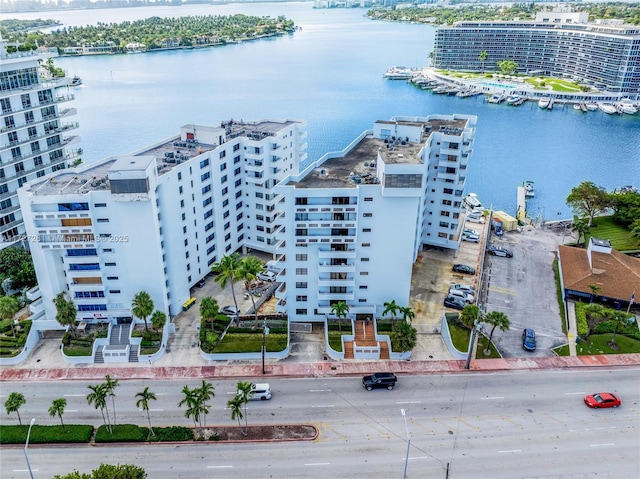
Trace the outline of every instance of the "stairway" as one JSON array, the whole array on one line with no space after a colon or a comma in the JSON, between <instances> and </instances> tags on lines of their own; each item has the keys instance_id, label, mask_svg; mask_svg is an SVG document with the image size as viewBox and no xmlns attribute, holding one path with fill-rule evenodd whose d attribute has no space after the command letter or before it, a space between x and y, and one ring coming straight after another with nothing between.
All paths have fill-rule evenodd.
<instances>
[{"instance_id":1,"label":"stairway","mask_svg":"<svg viewBox=\"0 0 640 479\"><path fill-rule=\"evenodd\" d=\"M100 364L104 363L103 352L103 346L98 346L95 354L94 361L95 364Z\"/></svg>"},{"instance_id":2,"label":"stairway","mask_svg":"<svg viewBox=\"0 0 640 479\"><path fill-rule=\"evenodd\" d=\"M349 341L348 342L344 342L344 359L354 359L354 353L353 342Z\"/></svg>"},{"instance_id":3,"label":"stairway","mask_svg":"<svg viewBox=\"0 0 640 479\"><path fill-rule=\"evenodd\" d=\"M381 341L379 342L380 350L380 359L390 359L390 355L389 346L387 342L385 341Z\"/></svg>"},{"instance_id":4,"label":"stairway","mask_svg":"<svg viewBox=\"0 0 640 479\"><path fill-rule=\"evenodd\" d=\"M119 324L112 327L111 332L109 339L109 345L124 345L129 344L129 332L132 324Z\"/></svg>"},{"instance_id":5,"label":"stairway","mask_svg":"<svg viewBox=\"0 0 640 479\"><path fill-rule=\"evenodd\" d=\"M131 347L129 351L129 357L128 361L131 363L137 363L139 362L138 353L138 346L131 345Z\"/></svg>"},{"instance_id":6,"label":"stairway","mask_svg":"<svg viewBox=\"0 0 640 479\"><path fill-rule=\"evenodd\" d=\"M375 339L375 330L374 326L373 321L370 321L368 325L367 325L365 320L356 320L355 323L355 342L360 346L377 346L377 342Z\"/></svg>"}]
</instances>

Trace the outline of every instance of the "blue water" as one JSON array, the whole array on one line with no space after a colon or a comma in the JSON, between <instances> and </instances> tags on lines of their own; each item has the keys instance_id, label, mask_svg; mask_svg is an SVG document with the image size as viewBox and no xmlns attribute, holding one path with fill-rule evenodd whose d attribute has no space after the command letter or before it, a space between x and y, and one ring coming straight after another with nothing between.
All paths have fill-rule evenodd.
<instances>
[{"instance_id":1,"label":"blue water","mask_svg":"<svg viewBox=\"0 0 640 479\"><path fill-rule=\"evenodd\" d=\"M390 66L422 67L427 61L435 39L432 26L370 21L364 18L365 9L313 9L311 3L279 3L275 4L207 5L132 8L93 11L50 12L45 15L71 25L130 20L145 17L213 14L286 15L303 28L294 35L211 49L56 59L56 63L72 75L81 75L85 85L73 89L78 115L71 120L80 122L84 160L89 162L112 155L128 153L178 133L180 126L187 123L213 124L230 119L294 118L308 120L309 157L312 161L328 151L342 149L376 120L398 115L467 114L478 115L476 141L467 179L467 192L476 192L484 204L515 213L516 187L526 180L535 181L537 197L529 203L529 213L551 220L572 214L564 201L572 187L587 179L610 190L629 183L640 187L640 116L610 116L598 111L584 114L569 107L542 110L533 101L518 107L485 103L483 96L464 98L431 94L402 81L387 81L381 76ZM18 18L38 18L43 14L19 14Z\"/></svg>"}]
</instances>

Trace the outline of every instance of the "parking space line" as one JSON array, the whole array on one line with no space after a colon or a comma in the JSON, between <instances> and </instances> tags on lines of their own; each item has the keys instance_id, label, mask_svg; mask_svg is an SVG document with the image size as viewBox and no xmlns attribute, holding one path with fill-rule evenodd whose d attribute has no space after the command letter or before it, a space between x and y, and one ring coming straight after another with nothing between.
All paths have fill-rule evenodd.
<instances>
[{"instance_id":1,"label":"parking space line","mask_svg":"<svg viewBox=\"0 0 640 479\"><path fill-rule=\"evenodd\" d=\"M517 291L509 289L499 287L495 286L490 286L488 289L493 292L501 293L513 296L517 296Z\"/></svg>"}]
</instances>

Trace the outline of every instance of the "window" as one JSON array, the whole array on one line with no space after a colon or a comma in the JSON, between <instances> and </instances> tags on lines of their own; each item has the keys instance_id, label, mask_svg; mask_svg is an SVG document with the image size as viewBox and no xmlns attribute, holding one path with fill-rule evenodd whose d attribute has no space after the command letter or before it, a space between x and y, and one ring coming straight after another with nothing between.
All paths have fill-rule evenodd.
<instances>
[{"instance_id":1,"label":"window","mask_svg":"<svg viewBox=\"0 0 640 479\"><path fill-rule=\"evenodd\" d=\"M368 289L368 286L366 285L361 285L360 284L359 289L363 290Z\"/></svg>"},{"instance_id":2,"label":"window","mask_svg":"<svg viewBox=\"0 0 640 479\"><path fill-rule=\"evenodd\" d=\"M221 178L220 182L223 183L227 182L227 175L223 175Z\"/></svg>"},{"instance_id":3,"label":"window","mask_svg":"<svg viewBox=\"0 0 640 479\"><path fill-rule=\"evenodd\" d=\"M307 315L307 309L298 309L297 307L296 311L296 315L300 315L302 316Z\"/></svg>"},{"instance_id":4,"label":"window","mask_svg":"<svg viewBox=\"0 0 640 479\"><path fill-rule=\"evenodd\" d=\"M307 296L305 295L296 295L296 301L299 302L306 302L307 300Z\"/></svg>"},{"instance_id":5,"label":"window","mask_svg":"<svg viewBox=\"0 0 640 479\"><path fill-rule=\"evenodd\" d=\"M417 188L421 187L422 183L422 175L418 174L387 174L384 178L384 186L391 188Z\"/></svg>"},{"instance_id":6,"label":"window","mask_svg":"<svg viewBox=\"0 0 640 479\"><path fill-rule=\"evenodd\" d=\"M368 272L363 271L363 272L358 273L362 276L368 276Z\"/></svg>"},{"instance_id":7,"label":"window","mask_svg":"<svg viewBox=\"0 0 640 479\"><path fill-rule=\"evenodd\" d=\"M88 203L59 203L58 206L58 211L88 211L89 207Z\"/></svg>"},{"instance_id":8,"label":"window","mask_svg":"<svg viewBox=\"0 0 640 479\"><path fill-rule=\"evenodd\" d=\"M200 162L200 167L201 169L204 168L210 164L209 159L205 159Z\"/></svg>"},{"instance_id":9,"label":"window","mask_svg":"<svg viewBox=\"0 0 640 479\"><path fill-rule=\"evenodd\" d=\"M219 158L221 159L225 157L226 157L226 151L224 150L219 153ZM221 171L225 168L226 168L226 163L223 163L221 166ZM223 167L224 165L224 168Z\"/></svg>"},{"instance_id":10,"label":"window","mask_svg":"<svg viewBox=\"0 0 640 479\"><path fill-rule=\"evenodd\" d=\"M308 257L308 255L306 254L296 254L296 261L307 261Z\"/></svg>"},{"instance_id":11,"label":"window","mask_svg":"<svg viewBox=\"0 0 640 479\"><path fill-rule=\"evenodd\" d=\"M120 294L121 291L116 289L112 290L109 290L109 293L112 294Z\"/></svg>"},{"instance_id":12,"label":"window","mask_svg":"<svg viewBox=\"0 0 640 479\"><path fill-rule=\"evenodd\" d=\"M372 213L365 213L364 212L363 217L368 218L372 217Z\"/></svg>"},{"instance_id":13,"label":"window","mask_svg":"<svg viewBox=\"0 0 640 479\"><path fill-rule=\"evenodd\" d=\"M207 172L201 175L201 181L205 181L210 178L210 174L211 173Z\"/></svg>"},{"instance_id":14,"label":"window","mask_svg":"<svg viewBox=\"0 0 640 479\"><path fill-rule=\"evenodd\" d=\"M453 205L452 204L452 201L450 200L442 200L442 205L449 206Z\"/></svg>"},{"instance_id":15,"label":"window","mask_svg":"<svg viewBox=\"0 0 640 479\"><path fill-rule=\"evenodd\" d=\"M109 221L109 219L107 218L98 218L97 221L99 223L108 223Z\"/></svg>"},{"instance_id":16,"label":"window","mask_svg":"<svg viewBox=\"0 0 640 479\"><path fill-rule=\"evenodd\" d=\"M306 197L300 198L301 197L296 197L295 200L295 204L298 205L307 205L307 199Z\"/></svg>"},{"instance_id":17,"label":"window","mask_svg":"<svg viewBox=\"0 0 640 479\"><path fill-rule=\"evenodd\" d=\"M84 305L80 304L82 305L78 305L78 311L82 312L91 311L106 311L108 306L104 305Z\"/></svg>"},{"instance_id":18,"label":"window","mask_svg":"<svg viewBox=\"0 0 640 479\"><path fill-rule=\"evenodd\" d=\"M238 143L233 145L233 150L234 152L239 150L240 148L240 144Z\"/></svg>"},{"instance_id":19,"label":"window","mask_svg":"<svg viewBox=\"0 0 640 479\"><path fill-rule=\"evenodd\" d=\"M117 280L119 279L118 276L107 276L107 280Z\"/></svg>"},{"instance_id":20,"label":"window","mask_svg":"<svg viewBox=\"0 0 640 479\"><path fill-rule=\"evenodd\" d=\"M369 260L369 258L361 258L361 262L368 262Z\"/></svg>"},{"instance_id":21,"label":"window","mask_svg":"<svg viewBox=\"0 0 640 479\"><path fill-rule=\"evenodd\" d=\"M203 195L211 191L211 185L208 185L202 188L202 193ZM182 187L180 187L180 191L182 194Z\"/></svg>"},{"instance_id":22,"label":"window","mask_svg":"<svg viewBox=\"0 0 640 479\"><path fill-rule=\"evenodd\" d=\"M114 262L107 262L106 261L105 266L111 267L116 266L116 263Z\"/></svg>"},{"instance_id":23,"label":"window","mask_svg":"<svg viewBox=\"0 0 640 479\"><path fill-rule=\"evenodd\" d=\"M362 247L370 247L370 243L362 243Z\"/></svg>"},{"instance_id":24,"label":"window","mask_svg":"<svg viewBox=\"0 0 640 479\"><path fill-rule=\"evenodd\" d=\"M332 204L335 205L346 205L350 204L350 200L349 197L332 197Z\"/></svg>"},{"instance_id":25,"label":"window","mask_svg":"<svg viewBox=\"0 0 640 479\"><path fill-rule=\"evenodd\" d=\"M307 275L308 273L308 272L307 268L296 268L296 275Z\"/></svg>"},{"instance_id":26,"label":"window","mask_svg":"<svg viewBox=\"0 0 640 479\"><path fill-rule=\"evenodd\" d=\"M371 228L364 228L363 227L362 232L371 232Z\"/></svg>"},{"instance_id":27,"label":"window","mask_svg":"<svg viewBox=\"0 0 640 479\"><path fill-rule=\"evenodd\" d=\"M299 289L306 289L307 287L307 282L296 282L296 288Z\"/></svg>"},{"instance_id":28,"label":"window","mask_svg":"<svg viewBox=\"0 0 640 479\"><path fill-rule=\"evenodd\" d=\"M373 198L371 197L365 197L364 200L365 202L369 202L373 201Z\"/></svg>"},{"instance_id":29,"label":"window","mask_svg":"<svg viewBox=\"0 0 640 479\"><path fill-rule=\"evenodd\" d=\"M207 197L203 202L203 207L205 207L212 203L212 197Z\"/></svg>"},{"instance_id":30,"label":"window","mask_svg":"<svg viewBox=\"0 0 640 479\"><path fill-rule=\"evenodd\" d=\"M451 216L449 211L441 211L440 214L440 216L447 217Z\"/></svg>"},{"instance_id":31,"label":"window","mask_svg":"<svg viewBox=\"0 0 640 479\"><path fill-rule=\"evenodd\" d=\"M222 189L222 194L223 196L227 194L228 194L228 187L226 187Z\"/></svg>"}]
</instances>

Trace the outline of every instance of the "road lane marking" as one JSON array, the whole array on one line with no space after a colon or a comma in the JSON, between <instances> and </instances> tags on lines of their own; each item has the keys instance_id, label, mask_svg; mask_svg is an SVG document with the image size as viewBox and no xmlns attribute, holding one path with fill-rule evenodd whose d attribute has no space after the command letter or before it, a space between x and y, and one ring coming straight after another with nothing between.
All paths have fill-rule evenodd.
<instances>
[{"instance_id":1,"label":"road lane marking","mask_svg":"<svg viewBox=\"0 0 640 479\"><path fill-rule=\"evenodd\" d=\"M414 401L406 401L396 402L396 404L418 404L422 402L418 400Z\"/></svg>"},{"instance_id":2,"label":"road lane marking","mask_svg":"<svg viewBox=\"0 0 640 479\"><path fill-rule=\"evenodd\" d=\"M504 397L500 396L496 396L498 397L484 397L480 399L483 400L487 400L500 399L504 399Z\"/></svg>"},{"instance_id":3,"label":"road lane marking","mask_svg":"<svg viewBox=\"0 0 640 479\"><path fill-rule=\"evenodd\" d=\"M13 472L29 472L29 470L27 469L16 469L18 470L13 470ZM39 470L37 469L32 469L32 472L39 472Z\"/></svg>"},{"instance_id":4,"label":"road lane marking","mask_svg":"<svg viewBox=\"0 0 640 479\"><path fill-rule=\"evenodd\" d=\"M231 465L220 465L218 466L207 466L207 469L227 468L233 468L233 466Z\"/></svg>"},{"instance_id":5,"label":"road lane marking","mask_svg":"<svg viewBox=\"0 0 640 479\"><path fill-rule=\"evenodd\" d=\"M605 443L603 444L591 444L590 447L600 447L613 446L616 444L612 443Z\"/></svg>"},{"instance_id":6,"label":"road lane marking","mask_svg":"<svg viewBox=\"0 0 640 479\"><path fill-rule=\"evenodd\" d=\"M85 395L83 394L64 394L64 397L85 397Z\"/></svg>"},{"instance_id":7,"label":"road lane marking","mask_svg":"<svg viewBox=\"0 0 640 479\"><path fill-rule=\"evenodd\" d=\"M312 406L312 408L331 408L336 407L333 405L316 405Z\"/></svg>"},{"instance_id":8,"label":"road lane marking","mask_svg":"<svg viewBox=\"0 0 640 479\"><path fill-rule=\"evenodd\" d=\"M309 392L328 392L333 391L330 389L311 389L313 390L309 390Z\"/></svg>"},{"instance_id":9,"label":"road lane marking","mask_svg":"<svg viewBox=\"0 0 640 479\"><path fill-rule=\"evenodd\" d=\"M515 450L508 450L496 451L499 453L510 453L521 452L521 450L519 449Z\"/></svg>"},{"instance_id":10,"label":"road lane marking","mask_svg":"<svg viewBox=\"0 0 640 479\"><path fill-rule=\"evenodd\" d=\"M513 296L517 296L517 291L512 290L495 286L491 286L488 288L490 292L491 291L505 294Z\"/></svg>"},{"instance_id":11,"label":"road lane marking","mask_svg":"<svg viewBox=\"0 0 640 479\"><path fill-rule=\"evenodd\" d=\"M328 462L324 463L307 463L303 465L308 466L315 466L326 465L330 465L330 463Z\"/></svg>"}]
</instances>

